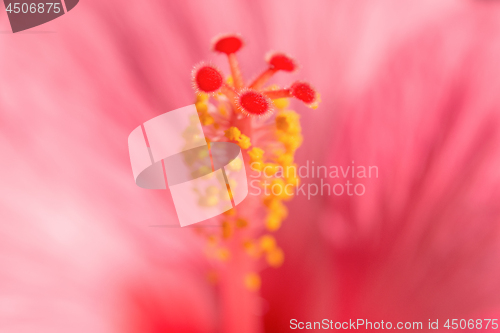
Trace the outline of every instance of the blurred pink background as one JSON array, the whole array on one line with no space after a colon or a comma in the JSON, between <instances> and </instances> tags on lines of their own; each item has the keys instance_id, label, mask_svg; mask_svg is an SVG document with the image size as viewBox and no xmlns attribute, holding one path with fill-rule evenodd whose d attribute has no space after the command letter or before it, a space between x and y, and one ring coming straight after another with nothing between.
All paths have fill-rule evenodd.
<instances>
[{"instance_id":1,"label":"blurred pink background","mask_svg":"<svg viewBox=\"0 0 500 333\"><path fill-rule=\"evenodd\" d=\"M290 319L302 321L355 319L419 321L500 317L500 131L500 3L496 1L417 1L395 0L365 1L143 1L137 2L82 0L75 9L58 19L25 32L12 34L3 8L0 12L0 213L0 332L218 332L221 313L217 292L206 280L207 263L202 243L190 229L149 227L154 225L178 222L168 193L141 189L133 181L127 147L127 136L136 126L157 115L193 103L190 70L199 60L211 60L229 73L225 59L209 52L211 38L221 32L240 32L247 44L238 57L247 78L264 68L263 54L272 49L294 54L302 69L291 77L280 74L274 82L283 83L296 79L309 80L321 93L322 103L316 111L295 103L291 106L301 114L306 144L298 151L298 164L310 160L322 165L378 165L380 178L367 180L365 196L296 197L290 206L291 214L276 235L286 254L284 267L262 271L261 312L256 314L264 332L288 332Z\"/></svg>"}]
</instances>

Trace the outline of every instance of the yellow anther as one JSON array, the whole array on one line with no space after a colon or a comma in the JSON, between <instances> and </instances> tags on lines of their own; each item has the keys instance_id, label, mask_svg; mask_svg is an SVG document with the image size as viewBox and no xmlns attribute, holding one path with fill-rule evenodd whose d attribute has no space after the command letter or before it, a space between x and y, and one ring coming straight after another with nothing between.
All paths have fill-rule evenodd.
<instances>
[{"instance_id":1,"label":"yellow anther","mask_svg":"<svg viewBox=\"0 0 500 333\"><path fill-rule=\"evenodd\" d=\"M201 125L208 126L216 123L214 119L210 114L206 113L207 114L200 114L199 116L200 122L203 124Z\"/></svg>"},{"instance_id":2,"label":"yellow anther","mask_svg":"<svg viewBox=\"0 0 500 333\"><path fill-rule=\"evenodd\" d=\"M251 240L247 240L243 242L243 246L245 250L253 249L254 248L254 244Z\"/></svg>"},{"instance_id":3,"label":"yellow anther","mask_svg":"<svg viewBox=\"0 0 500 333\"><path fill-rule=\"evenodd\" d=\"M293 164L294 158L293 154L287 153L283 154L281 154L277 157L277 161L280 165L284 166L288 166L292 164Z\"/></svg>"},{"instance_id":4,"label":"yellow anther","mask_svg":"<svg viewBox=\"0 0 500 333\"><path fill-rule=\"evenodd\" d=\"M280 201L275 198L270 196L265 196L263 200L264 205L269 208L273 206L275 203Z\"/></svg>"},{"instance_id":5,"label":"yellow anther","mask_svg":"<svg viewBox=\"0 0 500 333\"><path fill-rule=\"evenodd\" d=\"M225 131L225 136L230 140L234 141L238 141L239 140L241 135L241 131L238 128L234 127L230 127L229 129Z\"/></svg>"},{"instance_id":6,"label":"yellow anther","mask_svg":"<svg viewBox=\"0 0 500 333\"><path fill-rule=\"evenodd\" d=\"M225 239L229 238L232 234L232 227L228 221L224 221L223 223L222 221L222 237Z\"/></svg>"},{"instance_id":7,"label":"yellow anther","mask_svg":"<svg viewBox=\"0 0 500 333\"><path fill-rule=\"evenodd\" d=\"M273 100L273 102L274 106L278 109L284 109L288 107L289 105L289 100L286 98L280 98Z\"/></svg>"},{"instance_id":8,"label":"yellow anther","mask_svg":"<svg viewBox=\"0 0 500 333\"><path fill-rule=\"evenodd\" d=\"M271 163L265 163L265 165L263 169L265 176L269 177L274 176L279 169L279 167L277 164Z\"/></svg>"},{"instance_id":9,"label":"yellow anther","mask_svg":"<svg viewBox=\"0 0 500 333\"><path fill-rule=\"evenodd\" d=\"M274 231L278 230L281 226L282 222L282 218L281 217L271 213L271 214L268 215L265 222L266 224L266 228L270 231Z\"/></svg>"},{"instance_id":10,"label":"yellow anther","mask_svg":"<svg viewBox=\"0 0 500 333\"><path fill-rule=\"evenodd\" d=\"M278 130L285 131L285 133L288 129L289 128L289 124L286 117L284 116L279 115L277 116L276 117L276 126Z\"/></svg>"},{"instance_id":11,"label":"yellow anther","mask_svg":"<svg viewBox=\"0 0 500 333\"><path fill-rule=\"evenodd\" d=\"M248 154L251 160L254 161L258 161L262 160L264 155L264 151L262 149L255 147L248 151Z\"/></svg>"},{"instance_id":12,"label":"yellow anther","mask_svg":"<svg viewBox=\"0 0 500 333\"><path fill-rule=\"evenodd\" d=\"M207 101L209 99L209 95L205 93L201 92L199 92L196 96L196 102Z\"/></svg>"},{"instance_id":13,"label":"yellow anther","mask_svg":"<svg viewBox=\"0 0 500 333\"><path fill-rule=\"evenodd\" d=\"M218 242L217 238L213 235L209 235L211 236L208 236L208 245L211 246L216 246Z\"/></svg>"},{"instance_id":14,"label":"yellow anther","mask_svg":"<svg viewBox=\"0 0 500 333\"><path fill-rule=\"evenodd\" d=\"M282 133L292 134L296 134L300 133L301 129L300 122L299 120L300 116L295 112L291 110L281 112L277 115L275 120L278 131Z\"/></svg>"},{"instance_id":15,"label":"yellow anther","mask_svg":"<svg viewBox=\"0 0 500 333\"><path fill-rule=\"evenodd\" d=\"M268 252L266 256L266 260L269 265L273 267L279 267L283 264L284 260L284 253L280 248L276 247L272 249L272 250Z\"/></svg>"},{"instance_id":16,"label":"yellow anther","mask_svg":"<svg viewBox=\"0 0 500 333\"><path fill-rule=\"evenodd\" d=\"M250 240L247 240L243 242L243 247L248 255L253 258L257 258L260 256L260 252L256 246L255 246L254 242Z\"/></svg>"},{"instance_id":17,"label":"yellow anther","mask_svg":"<svg viewBox=\"0 0 500 333\"><path fill-rule=\"evenodd\" d=\"M292 175L289 176L285 178L287 184L290 184L296 187L299 186L300 182L300 178L297 176L292 174Z\"/></svg>"},{"instance_id":18,"label":"yellow anther","mask_svg":"<svg viewBox=\"0 0 500 333\"><path fill-rule=\"evenodd\" d=\"M204 126L215 124L215 121L208 111L208 104L204 101L200 102L197 102L195 105L198 112L198 117L195 118L197 119L192 119L192 124L196 124L200 121ZM198 119L199 116L199 120Z\"/></svg>"},{"instance_id":19,"label":"yellow anther","mask_svg":"<svg viewBox=\"0 0 500 333\"><path fill-rule=\"evenodd\" d=\"M239 140L237 140L239 145L242 149L247 149L251 146L251 142L249 137L243 134L242 133Z\"/></svg>"},{"instance_id":20,"label":"yellow anther","mask_svg":"<svg viewBox=\"0 0 500 333\"><path fill-rule=\"evenodd\" d=\"M216 254L216 258L222 261L227 261L230 257L230 252L228 249L224 248L221 248L217 250Z\"/></svg>"},{"instance_id":21,"label":"yellow anther","mask_svg":"<svg viewBox=\"0 0 500 333\"><path fill-rule=\"evenodd\" d=\"M263 235L260 239L260 246L262 249L263 250L267 252L273 250L276 246L276 241L274 237L270 235Z\"/></svg>"},{"instance_id":22,"label":"yellow anther","mask_svg":"<svg viewBox=\"0 0 500 333\"><path fill-rule=\"evenodd\" d=\"M236 221L236 226L239 228L244 228L248 225L248 221L242 218L238 218Z\"/></svg>"},{"instance_id":23,"label":"yellow anther","mask_svg":"<svg viewBox=\"0 0 500 333\"><path fill-rule=\"evenodd\" d=\"M198 112L198 114L204 114L208 112L208 103L205 101L201 101L196 103L195 102L195 106Z\"/></svg>"},{"instance_id":24,"label":"yellow anther","mask_svg":"<svg viewBox=\"0 0 500 333\"><path fill-rule=\"evenodd\" d=\"M289 124L288 123L287 119L284 117L276 116L276 127L278 130L286 132L288 129Z\"/></svg>"},{"instance_id":25,"label":"yellow anther","mask_svg":"<svg viewBox=\"0 0 500 333\"><path fill-rule=\"evenodd\" d=\"M281 178L275 178L271 180L268 191L270 192L270 194L278 198L285 199L293 195L293 191L291 191L285 187L285 181Z\"/></svg>"},{"instance_id":26,"label":"yellow anther","mask_svg":"<svg viewBox=\"0 0 500 333\"><path fill-rule=\"evenodd\" d=\"M280 134L282 135L278 135L278 140L284 144L287 153L294 153L296 149L298 149L302 143L303 139L303 138L301 134L295 134L291 135L287 134Z\"/></svg>"},{"instance_id":27,"label":"yellow anther","mask_svg":"<svg viewBox=\"0 0 500 333\"><path fill-rule=\"evenodd\" d=\"M220 104L218 108L219 112L222 116L226 116L228 113L225 105L224 104Z\"/></svg>"},{"instance_id":28,"label":"yellow anther","mask_svg":"<svg viewBox=\"0 0 500 333\"><path fill-rule=\"evenodd\" d=\"M260 276L256 273L249 273L245 276L244 283L247 289L248 289L251 291L257 291L260 289L261 285L261 281Z\"/></svg>"},{"instance_id":29,"label":"yellow anther","mask_svg":"<svg viewBox=\"0 0 500 333\"><path fill-rule=\"evenodd\" d=\"M236 141L242 149L247 149L251 146L251 142L249 137L245 135L241 134L241 132L238 128L234 127L230 127L229 129L225 131L225 135L229 140Z\"/></svg>"},{"instance_id":30,"label":"yellow anther","mask_svg":"<svg viewBox=\"0 0 500 333\"><path fill-rule=\"evenodd\" d=\"M235 208L231 208L231 209L223 213L224 215L229 216L233 216L237 214L235 213L237 213Z\"/></svg>"},{"instance_id":31,"label":"yellow anther","mask_svg":"<svg viewBox=\"0 0 500 333\"><path fill-rule=\"evenodd\" d=\"M274 215L279 217L283 219L287 217L288 213L288 210L286 206L279 200L273 200L272 204L269 207L270 212Z\"/></svg>"}]
</instances>

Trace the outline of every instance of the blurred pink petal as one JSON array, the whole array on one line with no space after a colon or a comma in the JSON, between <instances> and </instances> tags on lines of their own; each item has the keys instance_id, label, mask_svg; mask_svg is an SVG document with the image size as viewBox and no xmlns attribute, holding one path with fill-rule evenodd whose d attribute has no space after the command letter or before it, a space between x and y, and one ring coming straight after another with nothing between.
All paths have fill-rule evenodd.
<instances>
[{"instance_id":1,"label":"blurred pink petal","mask_svg":"<svg viewBox=\"0 0 500 333\"><path fill-rule=\"evenodd\" d=\"M302 198L294 202L291 214L297 221L311 221L301 231L309 234L297 239L285 249L288 256L283 272L269 272L283 290L296 290L287 302L270 303L271 313L266 322L276 330L287 328L291 313L305 313L304 320L367 318L373 320L418 320L456 318L497 318L500 272L495 264L500 256L498 242L500 213L498 209L499 153L499 90L498 41L500 37L498 4L477 2L450 6L438 16L441 4L423 6L394 14L395 8L380 6L361 22L355 21L349 31L363 31L360 39L336 40L337 52L332 52L333 71L340 74L332 80L331 97L335 96L335 113L323 127L329 127L333 137L322 144L329 147L329 156L324 160L319 152L314 158L318 165L377 165L379 170L379 179L352 180L366 185L366 195L315 198L310 202ZM283 239L292 238L299 223L290 221L284 229ZM330 245L304 241L318 238L320 233L326 235ZM386 31L393 22L402 23L398 30ZM336 65L347 49L352 57ZM283 286L282 275L296 277ZM320 230L314 230L313 220L320 220ZM313 132L321 131L319 124L308 127ZM324 96L322 111L331 100ZM311 143L311 135L306 135L306 145ZM346 180L331 179L332 184Z\"/></svg>"}]
</instances>

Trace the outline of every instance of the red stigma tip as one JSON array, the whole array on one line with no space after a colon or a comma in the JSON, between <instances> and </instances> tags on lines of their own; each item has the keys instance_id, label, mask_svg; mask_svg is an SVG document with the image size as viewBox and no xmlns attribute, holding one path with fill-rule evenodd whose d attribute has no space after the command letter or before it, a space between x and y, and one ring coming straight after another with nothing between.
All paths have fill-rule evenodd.
<instances>
[{"instance_id":1,"label":"red stigma tip","mask_svg":"<svg viewBox=\"0 0 500 333\"><path fill-rule=\"evenodd\" d=\"M248 89L240 93L237 98L237 104L242 112L248 116L259 116L257 117L265 116L271 113L273 109L272 106L272 102L269 98L258 92L253 90Z\"/></svg>"},{"instance_id":2,"label":"red stigma tip","mask_svg":"<svg viewBox=\"0 0 500 333\"><path fill-rule=\"evenodd\" d=\"M304 82L296 81L298 82L293 83L290 89L294 97L302 101L306 104L311 104L315 102L317 93L316 92L308 83Z\"/></svg>"},{"instance_id":3,"label":"red stigma tip","mask_svg":"<svg viewBox=\"0 0 500 333\"><path fill-rule=\"evenodd\" d=\"M215 39L214 40L213 45L213 49L218 52L224 53L228 55L237 52L243 45L243 41L241 37L235 34L230 34L232 35L227 35L221 36Z\"/></svg>"},{"instance_id":4,"label":"red stigma tip","mask_svg":"<svg viewBox=\"0 0 500 333\"><path fill-rule=\"evenodd\" d=\"M202 64L193 69L193 83L195 90L207 93L213 93L218 91L221 87L223 83L223 77L221 72L215 67L211 65Z\"/></svg>"},{"instance_id":5,"label":"red stigma tip","mask_svg":"<svg viewBox=\"0 0 500 333\"><path fill-rule=\"evenodd\" d=\"M297 67L297 65L294 59L282 53L274 53L269 56L267 61L274 69L286 71L290 72L295 70Z\"/></svg>"}]
</instances>

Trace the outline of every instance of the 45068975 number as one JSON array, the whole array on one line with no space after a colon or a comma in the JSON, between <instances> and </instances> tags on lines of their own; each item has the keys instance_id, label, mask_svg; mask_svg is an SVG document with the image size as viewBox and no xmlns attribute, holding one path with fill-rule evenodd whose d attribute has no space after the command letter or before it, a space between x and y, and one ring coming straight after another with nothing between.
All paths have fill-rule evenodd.
<instances>
[{"instance_id":1,"label":"45068975 number","mask_svg":"<svg viewBox=\"0 0 500 333\"><path fill-rule=\"evenodd\" d=\"M60 3L10 3L5 10L9 13L34 13L60 13L61 11Z\"/></svg>"},{"instance_id":2,"label":"45068975 number","mask_svg":"<svg viewBox=\"0 0 500 333\"><path fill-rule=\"evenodd\" d=\"M462 329L460 330L469 329L473 329L477 330L484 329L498 329L499 327L497 319L476 319L478 320L470 319L469 320L463 319L448 319L443 326L448 329Z\"/></svg>"}]
</instances>

